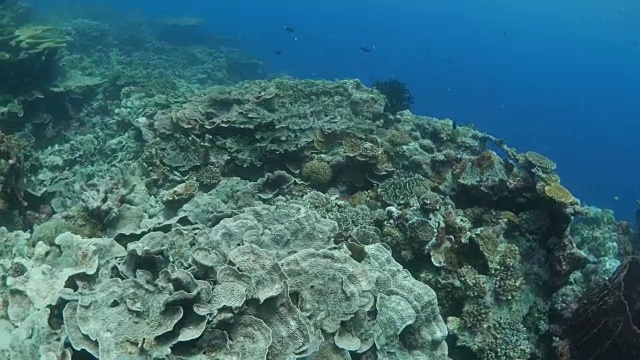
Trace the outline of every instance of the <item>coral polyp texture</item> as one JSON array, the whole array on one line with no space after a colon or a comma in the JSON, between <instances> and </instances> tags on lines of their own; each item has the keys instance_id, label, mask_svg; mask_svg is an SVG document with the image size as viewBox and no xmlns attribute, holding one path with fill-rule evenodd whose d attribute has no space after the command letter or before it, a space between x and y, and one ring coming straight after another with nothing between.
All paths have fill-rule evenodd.
<instances>
[{"instance_id":1,"label":"coral polyp texture","mask_svg":"<svg viewBox=\"0 0 640 360\"><path fill-rule=\"evenodd\" d=\"M635 235L628 224L617 222L610 211L582 205L560 181L554 161L534 151L520 153L489 134L445 120L415 115L407 110L411 99L405 87L388 82L382 93L355 80L323 81L265 77L257 61L230 49L229 40L203 31L194 19L128 23L55 18L51 25L30 23L24 5L14 1L0 1L0 63L12 73L45 74L26 88L0 85L0 328L0 359L48 359L287 360L291 359L500 360L598 358L599 354L638 354L633 293L624 290L637 285L638 259L633 258ZM616 337L613 330L620 323L622 333Z\"/></svg>"}]
</instances>

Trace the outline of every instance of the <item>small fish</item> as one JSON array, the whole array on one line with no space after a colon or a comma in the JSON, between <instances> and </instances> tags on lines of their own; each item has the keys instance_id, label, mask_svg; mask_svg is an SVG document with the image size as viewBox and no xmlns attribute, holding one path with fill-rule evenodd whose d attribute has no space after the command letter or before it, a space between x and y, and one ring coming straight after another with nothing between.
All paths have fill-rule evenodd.
<instances>
[{"instance_id":1,"label":"small fish","mask_svg":"<svg viewBox=\"0 0 640 360\"><path fill-rule=\"evenodd\" d=\"M277 55L281 55L282 53L282 51L280 50L276 50L275 53Z\"/></svg>"},{"instance_id":2,"label":"small fish","mask_svg":"<svg viewBox=\"0 0 640 360\"><path fill-rule=\"evenodd\" d=\"M621 199L620 198L619 196L615 196L614 195L613 200L617 201Z\"/></svg>"},{"instance_id":3,"label":"small fish","mask_svg":"<svg viewBox=\"0 0 640 360\"><path fill-rule=\"evenodd\" d=\"M289 26L284 26L284 30L289 33L291 33L295 32L295 29L293 27Z\"/></svg>"},{"instance_id":4,"label":"small fish","mask_svg":"<svg viewBox=\"0 0 640 360\"><path fill-rule=\"evenodd\" d=\"M360 49L362 52L369 53L375 50L375 46L364 45L360 47Z\"/></svg>"}]
</instances>

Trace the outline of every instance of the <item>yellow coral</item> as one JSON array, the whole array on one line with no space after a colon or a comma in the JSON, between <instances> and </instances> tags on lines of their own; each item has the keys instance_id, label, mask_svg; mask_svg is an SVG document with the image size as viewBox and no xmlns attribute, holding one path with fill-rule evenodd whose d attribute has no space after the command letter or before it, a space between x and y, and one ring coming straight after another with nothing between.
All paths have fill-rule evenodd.
<instances>
[{"instance_id":1,"label":"yellow coral","mask_svg":"<svg viewBox=\"0 0 640 360\"><path fill-rule=\"evenodd\" d=\"M348 137L343 140L343 146L347 155L351 156L355 156L359 154L362 146L362 142L358 139L354 137Z\"/></svg>"},{"instance_id":2,"label":"yellow coral","mask_svg":"<svg viewBox=\"0 0 640 360\"><path fill-rule=\"evenodd\" d=\"M540 180L545 183L558 183L560 182L560 178L556 173L544 172L536 172L536 175L539 176Z\"/></svg>"},{"instance_id":3,"label":"yellow coral","mask_svg":"<svg viewBox=\"0 0 640 360\"><path fill-rule=\"evenodd\" d=\"M198 190L198 183L194 181L188 181L178 185L172 189L171 189L163 193L162 199L163 203L181 202L179 201L185 202L192 198L196 194Z\"/></svg>"},{"instance_id":4,"label":"yellow coral","mask_svg":"<svg viewBox=\"0 0 640 360\"><path fill-rule=\"evenodd\" d=\"M213 165L208 165L203 167L197 171L193 174L193 179L200 185L207 186L211 186L217 184L221 179L221 171L220 167Z\"/></svg>"},{"instance_id":5,"label":"yellow coral","mask_svg":"<svg viewBox=\"0 0 640 360\"><path fill-rule=\"evenodd\" d=\"M409 144L413 141L409 133L403 131L391 130L387 135L386 139L388 143L394 146L400 146Z\"/></svg>"},{"instance_id":6,"label":"yellow coral","mask_svg":"<svg viewBox=\"0 0 640 360\"><path fill-rule=\"evenodd\" d=\"M327 142L318 139L314 139L313 144L315 149L319 150L320 151L325 151L329 149Z\"/></svg>"},{"instance_id":7,"label":"yellow coral","mask_svg":"<svg viewBox=\"0 0 640 360\"><path fill-rule=\"evenodd\" d=\"M304 179L312 183L317 184L325 184L331 181L333 176L333 172L330 164L323 161L316 160L312 160L304 164L301 170L301 174Z\"/></svg>"},{"instance_id":8,"label":"yellow coral","mask_svg":"<svg viewBox=\"0 0 640 360\"><path fill-rule=\"evenodd\" d=\"M515 213L508 211L504 211L500 213L500 218L503 219L504 219L512 223L518 224L519 223L519 219L517 215Z\"/></svg>"},{"instance_id":9,"label":"yellow coral","mask_svg":"<svg viewBox=\"0 0 640 360\"><path fill-rule=\"evenodd\" d=\"M544 195L553 200L559 203L568 205L576 202L575 197L570 193L571 192L559 183L551 183L545 185L543 189L544 191Z\"/></svg>"},{"instance_id":10,"label":"yellow coral","mask_svg":"<svg viewBox=\"0 0 640 360\"><path fill-rule=\"evenodd\" d=\"M15 30L10 43L13 46L19 47L28 52L35 53L65 47L66 43L69 39L63 36L59 29L47 26L25 26Z\"/></svg>"},{"instance_id":11,"label":"yellow coral","mask_svg":"<svg viewBox=\"0 0 640 360\"><path fill-rule=\"evenodd\" d=\"M370 142L363 142L360 148L359 154L355 156L360 160L365 161L376 161L382 154L382 148L377 145Z\"/></svg>"}]
</instances>

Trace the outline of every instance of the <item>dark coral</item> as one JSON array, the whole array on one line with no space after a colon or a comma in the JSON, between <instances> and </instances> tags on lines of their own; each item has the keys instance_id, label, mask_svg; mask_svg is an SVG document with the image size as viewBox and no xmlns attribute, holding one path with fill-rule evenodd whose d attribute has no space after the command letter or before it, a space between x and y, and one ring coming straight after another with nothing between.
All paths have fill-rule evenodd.
<instances>
[{"instance_id":1,"label":"dark coral","mask_svg":"<svg viewBox=\"0 0 640 360\"><path fill-rule=\"evenodd\" d=\"M603 360L607 359L636 360L640 355L640 257L629 257L625 263L620 266L609 282L587 294L574 313L565 329L565 338L563 350L568 346L571 353L570 358L589 360Z\"/></svg>"},{"instance_id":2,"label":"dark coral","mask_svg":"<svg viewBox=\"0 0 640 360\"><path fill-rule=\"evenodd\" d=\"M24 178L25 154L30 146L29 142L16 135L6 135L0 131L0 213L15 212L21 220L25 220L26 216L26 204L24 196ZM1 225L6 225L4 220Z\"/></svg>"},{"instance_id":3,"label":"dark coral","mask_svg":"<svg viewBox=\"0 0 640 360\"><path fill-rule=\"evenodd\" d=\"M56 26L34 25L28 6L19 1L7 1L0 4L0 80L0 130L9 134L23 130L25 122L33 126L32 134L37 140L35 146L40 147L51 145L51 139L68 128L68 123L73 120L80 107L93 97L83 91L89 91L93 84L76 78L72 81L66 81L74 77L66 73L61 59L64 55L62 51L72 39L68 35L68 30Z\"/></svg>"},{"instance_id":4,"label":"dark coral","mask_svg":"<svg viewBox=\"0 0 640 360\"><path fill-rule=\"evenodd\" d=\"M249 189L255 192L257 196L263 199L269 199L276 195L280 190L294 183L295 178L284 171L279 170L272 173L268 173L262 178L253 183L249 184Z\"/></svg>"},{"instance_id":5,"label":"dark coral","mask_svg":"<svg viewBox=\"0 0 640 360\"><path fill-rule=\"evenodd\" d=\"M29 94L34 91L42 90L53 83L57 76L58 68L56 58L59 49L65 46L65 39L61 32L56 28L44 26L36 26L28 24L29 14L28 8L22 2L14 1L0 2L0 24L2 28L0 32L0 76L3 80L0 86L0 96L17 96Z\"/></svg>"},{"instance_id":6,"label":"dark coral","mask_svg":"<svg viewBox=\"0 0 640 360\"><path fill-rule=\"evenodd\" d=\"M383 81L378 80L374 81L373 86L375 88L382 93L386 97L387 101L385 105L385 112L393 114L405 110L409 110L414 103L414 99L410 91L407 87L406 84L396 79L388 79Z\"/></svg>"}]
</instances>

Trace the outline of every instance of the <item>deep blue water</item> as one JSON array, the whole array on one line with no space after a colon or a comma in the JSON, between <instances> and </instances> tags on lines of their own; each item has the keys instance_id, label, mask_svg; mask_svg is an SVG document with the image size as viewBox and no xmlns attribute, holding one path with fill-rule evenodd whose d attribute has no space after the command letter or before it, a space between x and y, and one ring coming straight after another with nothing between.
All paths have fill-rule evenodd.
<instances>
[{"instance_id":1,"label":"deep blue water","mask_svg":"<svg viewBox=\"0 0 640 360\"><path fill-rule=\"evenodd\" d=\"M507 0L397 0L305 1L193 0L135 1L112 0L108 3L142 16L197 16L204 19L211 30L239 39L253 55L265 61L269 71L305 78L359 78L370 84L371 80L395 77L407 83L415 98L414 113L454 119L460 123L473 123L480 129L503 138L520 151L533 150L543 153L557 162L563 183L585 203L614 209L619 218L632 219L640 189L640 2L628 0L581 0L516 2ZM362 45L376 46L370 54L359 50ZM284 32L284 26L294 27L293 33Z\"/></svg>"}]
</instances>

